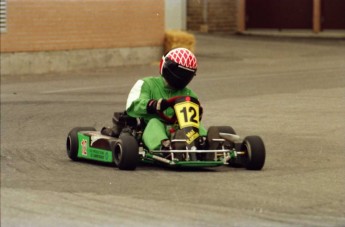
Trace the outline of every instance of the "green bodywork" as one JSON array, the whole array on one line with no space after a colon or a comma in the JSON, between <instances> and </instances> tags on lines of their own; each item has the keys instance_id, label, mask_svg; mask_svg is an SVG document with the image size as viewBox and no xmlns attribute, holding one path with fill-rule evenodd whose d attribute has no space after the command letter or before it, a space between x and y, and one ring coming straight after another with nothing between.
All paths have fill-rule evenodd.
<instances>
[{"instance_id":1,"label":"green bodywork","mask_svg":"<svg viewBox=\"0 0 345 227\"><path fill-rule=\"evenodd\" d=\"M86 159L91 160L98 161L106 163L114 163L112 152L111 150L96 148L91 146L90 137L91 136L83 134L83 132L78 132L78 158ZM178 161L177 159L173 160L169 160L169 162L162 162L153 158L155 156L147 150L145 150L144 154L140 156L141 162L146 163L153 164L158 163L162 163L169 166L176 167L215 167L219 166L224 165L224 159L219 159L215 161Z\"/></svg>"},{"instance_id":2,"label":"green bodywork","mask_svg":"<svg viewBox=\"0 0 345 227\"><path fill-rule=\"evenodd\" d=\"M113 163L113 157L112 152L111 150L107 150L91 147L90 138L90 137L83 134L84 133L79 132L78 135L78 158L80 158L98 161L109 163Z\"/></svg>"}]
</instances>

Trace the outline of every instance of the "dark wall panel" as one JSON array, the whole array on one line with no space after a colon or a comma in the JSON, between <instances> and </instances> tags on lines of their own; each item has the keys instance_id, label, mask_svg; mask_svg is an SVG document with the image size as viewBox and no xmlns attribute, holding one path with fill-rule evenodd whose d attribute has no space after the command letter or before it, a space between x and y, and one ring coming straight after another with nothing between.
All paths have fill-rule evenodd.
<instances>
[{"instance_id":1,"label":"dark wall panel","mask_svg":"<svg viewBox=\"0 0 345 227\"><path fill-rule=\"evenodd\" d=\"M345 29L345 0L323 0L321 8L322 12L321 11L322 17L322 29Z\"/></svg>"},{"instance_id":2,"label":"dark wall panel","mask_svg":"<svg viewBox=\"0 0 345 227\"><path fill-rule=\"evenodd\" d=\"M313 0L246 0L246 24L247 28L259 28L282 29L312 29L313 9Z\"/></svg>"}]
</instances>

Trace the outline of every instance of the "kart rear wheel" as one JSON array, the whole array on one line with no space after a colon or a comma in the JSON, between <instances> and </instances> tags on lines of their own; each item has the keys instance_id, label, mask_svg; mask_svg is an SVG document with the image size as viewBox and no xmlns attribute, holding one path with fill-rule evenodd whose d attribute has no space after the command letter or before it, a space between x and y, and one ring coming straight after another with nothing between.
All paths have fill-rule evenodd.
<instances>
[{"instance_id":1,"label":"kart rear wheel","mask_svg":"<svg viewBox=\"0 0 345 227\"><path fill-rule=\"evenodd\" d=\"M259 136L247 136L243 141L241 147L241 151L245 151L244 158L244 163L243 163L246 169L251 170L261 170L263 167L265 163L265 155L266 153L264 144L262 140Z\"/></svg>"},{"instance_id":2,"label":"kart rear wheel","mask_svg":"<svg viewBox=\"0 0 345 227\"><path fill-rule=\"evenodd\" d=\"M115 145L113 149L113 154L114 162L119 169L122 170L133 170L137 167L139 159L139 147L137 142L135 138L132 136L128 134L124 134L120 135L119 139L115 144Z\"/></svg>"},{"instance_id":3,"label":"kart rear wheel","mask_svg":"<svg viewBox=\"0 0 345 227\"><path fill-rule=\"evenodd\" d=\"M213 139L219 139L221 138L219 134L219 133L223 133L236 134L235 130L232 127L228 126L211 126L210 128L209 126L207 138L209 146L209 149L220 149L220 142L213 141ZM230 142L229 142L229 143L233 144Z\"/></svg>"},{"instance_id":4,"label":"kart rear wheel","mask_svg":"<svg viewBox=\"0 0 345 227\"><path fill-rule=\"evenodd\" d=\"M78 151L79 147L78 136L78 132L83 131L96 131L96 129L92 127L74 127L68 134L68 135L66 143L66 148L67 154L70 159L74 161L77 161L78 159Z\"/></svg>"},{"instance_id":5,"label":"kart rear wheel","mask_svg":"<svg viewBox=\"0 0 345 227\"><path fill-rule=\"evenodd\" d=\"M217 149L221 149L221 143L219 142L213 141L213 139L219 139L221 138L219 134L219 133L223 133L236 134L235 130L230 126L210 126L208 130L207 140L209 145L208 149L213 150ZM214 160L214 153L208 153L207 156L207 160ZM227 141L223 144L226 146L228 146L232 147L235 145L232 143Z\"/></svg>"},{"instance_id":6,"label":"kart rear wheel","mask_svg":"<svg viewBox=\"0 0 345 227\"><path fill-rule=\"evenodd\" d=\"M218 128L220 133L225 133L237 135L234 129L230 126L218 126ZM235 143L227 141L225 142L225 146L227 146L229 148L233 148L235 145Z\"/></svg>"}]
</instances>

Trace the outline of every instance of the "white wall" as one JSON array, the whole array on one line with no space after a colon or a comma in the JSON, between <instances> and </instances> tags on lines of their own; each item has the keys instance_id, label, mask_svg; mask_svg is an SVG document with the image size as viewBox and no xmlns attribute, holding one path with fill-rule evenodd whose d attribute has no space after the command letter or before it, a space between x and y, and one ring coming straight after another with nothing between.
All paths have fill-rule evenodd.
<instances>
[{"instance_id":1,"label":"white wall","mask_svg":"<svg viewBox=\"0 0 345 227\"><path fill-rule=\"evenodd\" d=\"M169 29L186 30L187 25L186 27L187 4L186 0L165 0L165 29L167 30Z\"/></svg>"}]
</instances>

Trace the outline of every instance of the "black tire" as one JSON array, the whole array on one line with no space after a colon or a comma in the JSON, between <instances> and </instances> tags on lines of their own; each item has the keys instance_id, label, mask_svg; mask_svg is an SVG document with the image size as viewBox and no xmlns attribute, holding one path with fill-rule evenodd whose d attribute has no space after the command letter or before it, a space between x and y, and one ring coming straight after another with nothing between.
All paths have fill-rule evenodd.
<instances>
[{"instance_id":1,"label":"black tire","mask_svg":"<svg viewBox=\"0 0 345 227\"><path fill-rule=\"evenodd\" d=\"M232 127L228 126L210 126L208 130L207 140L208 142L208 149L213 150L217 149L221 149L221 144L220 142L212 141L212 139L219 139L221 138L219 135L220 132L225 133L236 134L235 130ZM214 160L215 156L214 155L216 154L212 153L208 153L206 156L206 160ZM234 144L226 141L225 144L227 146L234 146Z\"/></svg>"},{"instance_id":2,"label":"black tire","mask_svg":"<svg viewBox=\"0 0 345 227\"><path fill-rule=\"evenodd\" d=\"M121 170L135 170L138 164L139 158L139 147L137 142L135 138L129 134L125 133L125 134L120 135L119 139L116 143L113 149L113 156L115 165Z\"/></svg>"},{"instance_id":3,"label":"black tire","mask_svg":"<svg viewBox=\"0 0 345 227\"><path fill-rule=\"evenodd\" d=\"M218 126L219 132L221 133L225 133L237 135L234 129L230 126ZM226 140L225 144L227 148L233 148L235 147L235 143L227 141Z\"/></svg>"},{"instance_id":4,"label":"black tire","mask_svg":"<svg viewBox=\"0 0 345 227\"><path fill-rule=\"evenodd\" d=\"M219 135L219 133L225 133L236 134L235 130L232 127L228 126L211 126L210 128L209 126L207 138L209 146L209 149L217 149L221 148L219 146L220 144L221 143L212 141L212 139L217 139L221 138Z\"/></svg>"},{"instance_id":5,"label":"black tire","mask_svg":"<svg viewBox=\"0 0 345 227\"><path fill-rule=\"evenodd\" d=\"M242 143L241 150L245 152L244 159L243 158L245 168L249 170L261 170L263 167L265 163L265 159L266 153L264 144L262 140L259 136L247 136L243 141Z\"/></svg>"},{"instance_id":6,"label":"black tire","mask_svg":"<svg viewBox=\"0 0 345 227\"><path fill-rule=\"evenodd\" d=\"M211 130L211 134L217 132L218 134L216 135L219 135L220 132L225 133L227 133L237 135L234 129L230 126L212 126L215 127L219 130L218 131L214 129ZM243 167L243 166L238 159L234 159L229 161L229 165L230 167L239 168ZM227 149L231 149L235 148L236 144L232 142L228 141L227 140L224 144ZM220 149L219 145L214 148L215 149ZM217 137L220 138L220 136ZM241 145L240 143L239 145Z\"/></svg>"},{"instance_id":7,"label":"black tire","mask_svg":"<svg viewBox=\"0 0 345 227\"><path fill-rule=\"evenodd\" d=\"M78 159L77 155L78 155L79 144L78 143L78 132L83 131L96 131L96 129L92 127L74 127L68 134L66 144L66 148L67 154L70 159L74 161L77 161Z\"/></svg>"}]
</instances>

